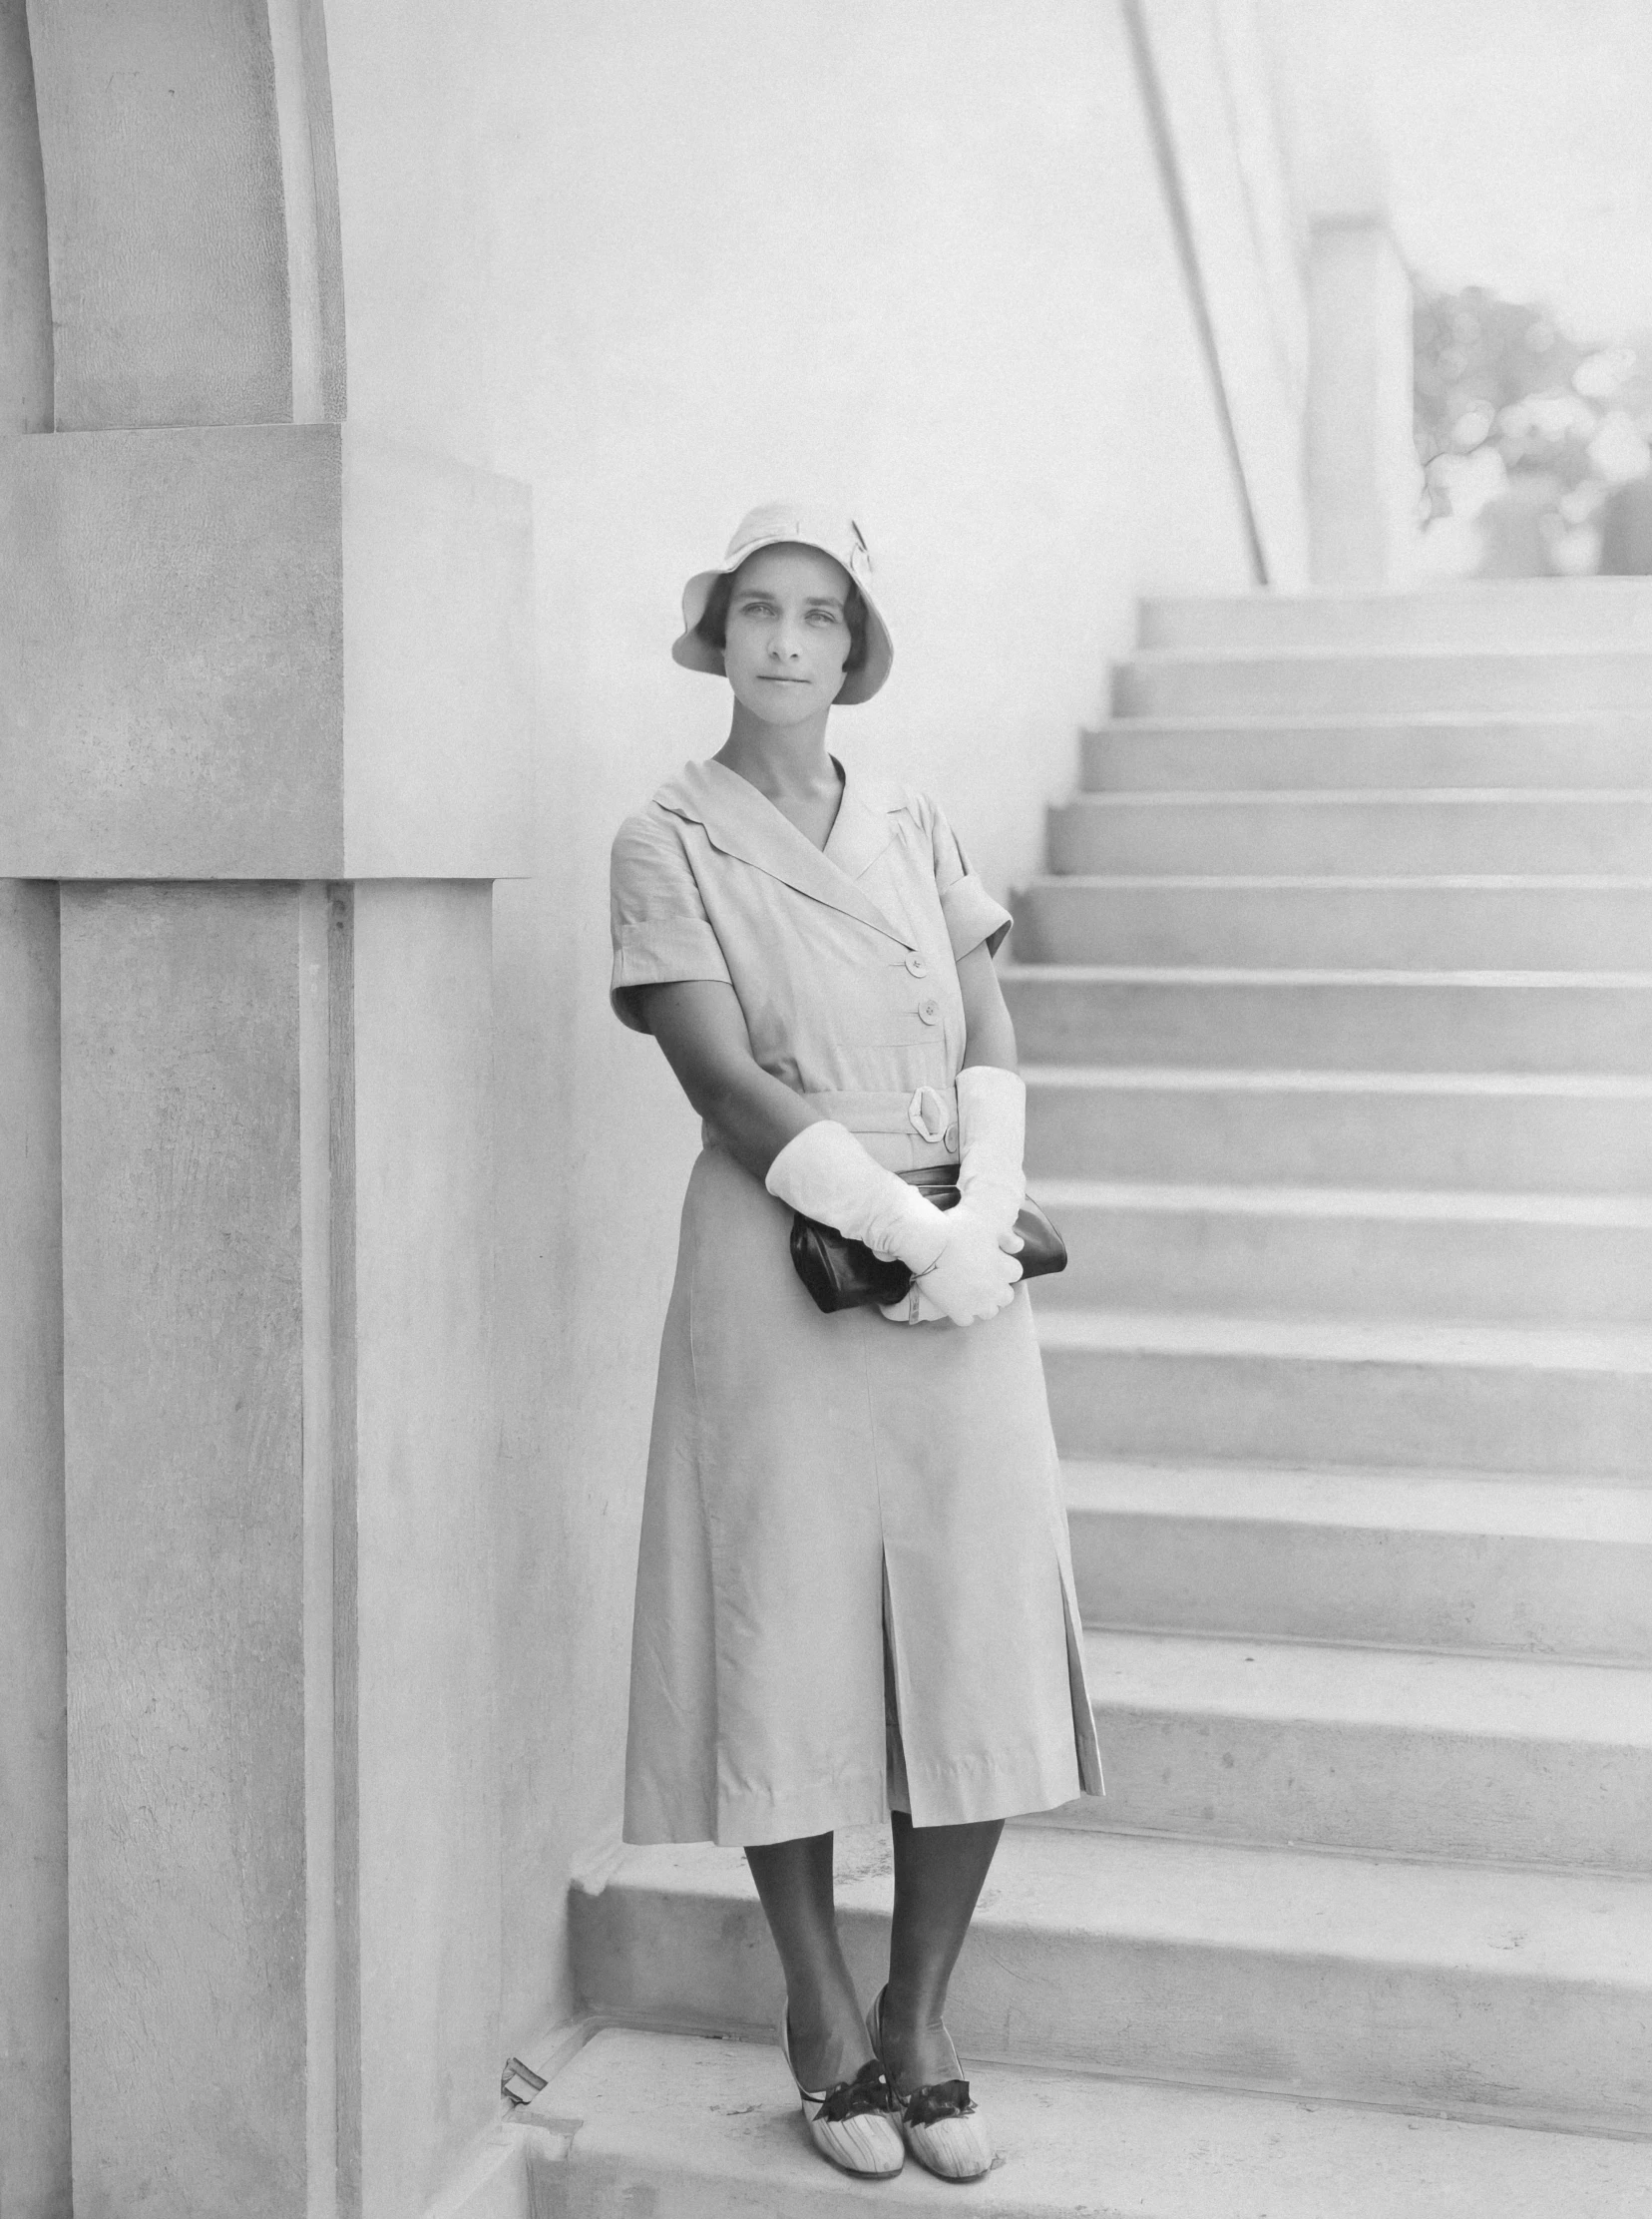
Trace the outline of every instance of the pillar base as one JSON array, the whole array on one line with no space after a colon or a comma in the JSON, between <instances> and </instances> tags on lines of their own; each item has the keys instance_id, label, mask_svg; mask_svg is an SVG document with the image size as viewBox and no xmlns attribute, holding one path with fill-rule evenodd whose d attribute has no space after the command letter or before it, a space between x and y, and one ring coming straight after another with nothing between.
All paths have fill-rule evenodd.
<instances>
[{"instance_id":1,"label":"pillar base","mask_svg":"<svg viewBox=\"0 0 1652 2219\"><path fill-rule=\"evenodd\" d=\"M1380 218L1349 217L1320 221L1313 225L1309 275L1310 367L1307 425L1307 463L1312 582L1316 587L1363 591L1404 586L1415 576L1421 475L1414 440L1412 301L1410 280L1387 223Z\"/></svg>"}]
</instances>

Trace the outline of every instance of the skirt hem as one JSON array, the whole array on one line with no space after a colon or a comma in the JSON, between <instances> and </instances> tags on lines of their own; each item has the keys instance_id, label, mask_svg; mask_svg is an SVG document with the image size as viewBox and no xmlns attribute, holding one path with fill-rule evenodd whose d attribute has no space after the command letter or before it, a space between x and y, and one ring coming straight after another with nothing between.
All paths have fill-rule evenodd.
<instances>
[{"instance_id":1,"label":"skirt hem","mask_svg":"<svg viewBox=\"0 0 1652 2219\"><path fill-rule=\"evenodd\" d=\"M894 1806L887 1782L866 1780L855 1791L845 1787L789 1798L781 1805L752 1801L721 1809L712 1825L702 1815L674 1820L661 1815L653 1824L627 1819L620 1836L625 1846L640 1847L710 1843L723 1847L746 1848L886 1823ZM976 1823L1040 1814L1098 1792L1083 1783L1076 1750L1069 1750L1053 1764L1040 1757L1015 1766L966 1767L980 1776L960 1781L958 1767L949 1767L947 1780L909 1780L910 1816L917 1827Z\"/></svg>"}]
</instances>

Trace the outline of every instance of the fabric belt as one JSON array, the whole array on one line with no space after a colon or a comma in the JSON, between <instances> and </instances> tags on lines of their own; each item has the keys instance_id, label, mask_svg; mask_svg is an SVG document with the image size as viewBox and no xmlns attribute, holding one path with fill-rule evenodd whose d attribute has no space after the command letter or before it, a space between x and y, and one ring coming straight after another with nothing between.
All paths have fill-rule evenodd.
<instances>
[{"instance_id":1,"label":"fabric belt","mask_svg":"<svg viewBox=\"0 0 1652 2219\"><path fill-rule=\"evenodd\" d=\"M844 1124L851 1132L913 1134L933 1145L956 1139L958 1109L956 1089L923 1086L911 1092L806 1092L802 1098L827 1117Z\"/></svg>"}]
</instances>

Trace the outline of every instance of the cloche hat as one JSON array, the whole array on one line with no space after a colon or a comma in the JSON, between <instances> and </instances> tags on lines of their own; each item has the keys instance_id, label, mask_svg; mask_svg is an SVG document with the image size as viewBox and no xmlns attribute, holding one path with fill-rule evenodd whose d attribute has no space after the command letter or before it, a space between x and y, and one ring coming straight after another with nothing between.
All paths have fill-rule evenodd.
<instances>
[{"instance_id":1,"label":"cloche hat","mask_svg":"<svg viewBox=\"0 0 1652 2219\"><path fill-rule=\"evenodd\" d=\"M869 699L886 681L893 660L893 644L887 625L874 600L871 584L873 568L869 547L857 523L848 515L815 505L781 501L755 507L741 520L718 567L691 576L682 594L683 632L672 646L672 658L682 667L723 676L724 655L695 632L717 579L735 572L750 556L771 545L793 543L814 547L840 564L857 586L866 607L866 656L861 667L848 673L836 698L837 705L852 705Z\"/></svg>"}]
</instances>

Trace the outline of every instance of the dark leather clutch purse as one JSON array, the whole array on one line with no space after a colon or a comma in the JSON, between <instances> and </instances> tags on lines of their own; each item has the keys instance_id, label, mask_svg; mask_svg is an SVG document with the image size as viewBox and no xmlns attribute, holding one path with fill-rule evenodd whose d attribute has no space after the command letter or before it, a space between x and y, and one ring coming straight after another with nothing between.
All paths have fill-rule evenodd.
<instances>
[{"instance_id":1,"label":"dark leather clutch purse","mask_svg":"<svg viewBox=\"0 0 1652 2219\"><path fill-rule=\"evenodd\" d=\"M796 1271L818 1308L826 1314L861 1305L894 1303L906 1297L913 1283L910 1269L898 1260L880 1260L868 1246L798 1212L793 1217L789 1248ZM1063 1240L1043 1210L1029 1196L1018 1217L1016 1228L1024 1243L1016 1258L1026 1279L1061 1271L1068 1260ZM952 1164L898 1173L942 1210L955 1206L961 1197L957 1183L959 1165Z\"/></svg>"}]
</instances>

